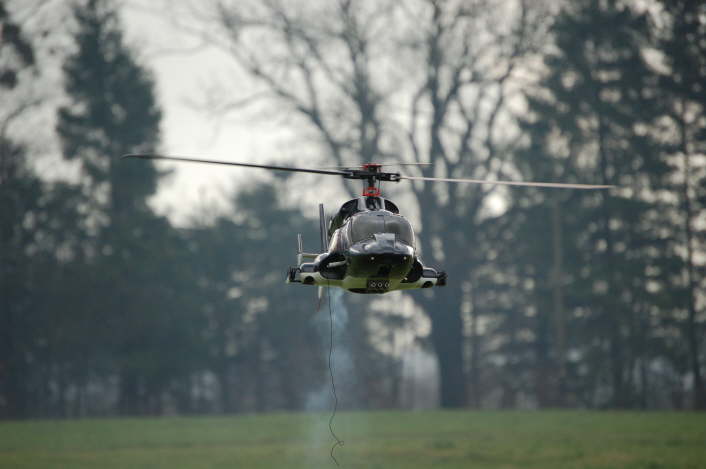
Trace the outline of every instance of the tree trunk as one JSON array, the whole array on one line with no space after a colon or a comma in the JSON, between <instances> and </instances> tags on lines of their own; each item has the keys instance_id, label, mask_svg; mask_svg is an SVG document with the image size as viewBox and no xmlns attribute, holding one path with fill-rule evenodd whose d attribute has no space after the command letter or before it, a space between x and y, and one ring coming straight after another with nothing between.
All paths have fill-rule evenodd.
<instances>
[{"instance_id":1,"label":"tree trunk","mask_svg":"<svg viewBox=\"0 0 706 469\"><path fill-rule=\"evenodd\" d=\"M464 373L463 346L463 326L460 311L460 305L458 295L454 295L446 301L433 306L428 304L427 309L431 320L432 328L431 335L438 361L440 377L440 405L444 408L457 408L466 406L466 387Z\"/></svg>"},{"instance_id":2,"label":"tree trunk","mask_svg":"<svg viewBox=\"0 0 706 469\"><path fill-rule=\"evenodd\" d=\"M285 410L292 412L301 409L302 400L301 397L300 386L297 386L297 371L295 366L293 366L297 359L291 360L287 357L280 356L274 363L278 371L282 400Z\"/></svg>"},{"instance_id":3,"label":"tree trunk","mask_svg":"<svg viewBox=\"0 0 706 469\"><path fill-rule=\"evenodd\" d=\"M3 321L2 333L0 336L0 396L4 401L4 408L0 408L0 417L5 418L16 419L25 417L26 409L25 394L21 388L24 382L23 371L23 362L15 350L15 343L13 335L14 327L14 317L10 302L3 299L2 304L3 311L1 312Z\"/></svg>"},{"instance_id":4,"label":"tree trunk","mask_svg":"<svg viewBox=\"0 0 706 469\"><path fill-rule=\"evenodd\" d=\"M253 362L255 366L253 371L255 376L255 408L256 412L261 413L265 412L267 409L266 382L266 363L264 359L264 339L260 338L254 350L255 356Z\"/></svg>"},{"instance_id":5,"label":"tree trunk","mask_svg":"<svg viewBox=\"0 0 706 469\"><path fill-rule=\"evenodd\" d=\"M563 243L560 202L556 193L552 201L552 255L553 259L552 276L552 299L555 345L554 349L556 368L555 392L552 406L561 407L566 406L566 320L564 308L563 275Z\"/></svg>"},{"instance_id":6,"label":"tree trunk","mask_svg":"<svg viewBox=\"0 0 706 469\"><path fill-rule=\"evenodd\" d=\"M617 297L614 258L614 247L612 230L610 223L612 218L609 195L606 191L601 191L601 202L602 236L606 244L604 255L604 262L607 268L607 281L606 306L603 312L606 331L609 336L609 352L613 389L613 393L611 405L615 407L623 407L627 406L627 400L624 379L623 339L621 329L621 310L615 302ZM600 169L602 184L606 185L610 184L608 172L608 153L606 147L606 132L601 111L597 110L598 126L598 144ZM595 102L599 103L601 99L597 98Z\"/></svg>"},{"instance_id":7,"label":"tree trunk","mask_svg":"<svg viewBox=\"0 0 706 469\"><path fill-rule=\"evenodd\" d=\"M688 298L688 316L686 326L690 363L694 380L693 399L693 408L701 410L706 409L706 393L701 372L700 361L699 338L696 305L696 283L693 256L693 231L691 222L693 218L693 213L689 182L689 178L691 162L689 151L689 145L686 125L686 106L683 102L682 106L683 110L680 122L680 143L683 160L684 173L682 187L682 192L684 211L684 229L686 240L686 270Z\"/></svg>"},{"instance_id":8,"label":"tree trunk","mask_svg":"<svg viewBox=\"0 0 706 469\"><path fill-rule=\"evenodd\" d=\"M124 369L121 374L120 384L119 409L121 415L139 415L139 386L137 374L133 371L128 369Z\"/></svg>"},{"instance_id":9,"label":"tree trunk","mask_svg":"<svg viewBox=\"0 0 706 469\"><path fill-rule=\"evenodd\" d=\"M471 343L470 365L469 372L469 381L471 386L470 403L474 409L480 409L481 405L482 390L480 384L480 337L478 333L478 314L473 289L473 285L471 285L471 315L470 335L469 339Z\"/></svg>"},{"instance_id":10,"label":"tree trunk","mask_svg":"<svg viewBox=\"0 0 706 469\"><path fill-rule=\"evenodd\" d=\"M648 351L649 313L646 309L640 310L640 327L641 331L640 338L640 405L643 410L647 410L649 403L648 399L649 393L648 372L649 356Z\"/></svg>"},{"instance_id":11,"label":"tree trunk","mask_svg":"<svg viewBox=\"0 0 706 469\"><path fill-rule=\"evenodd\" d=\"M232 402L229 375L229 369L226 359L221 358L221 362L217 368L216 373L219 385L221 404L221 413L230 414L234 412Z\"/></svg>"},{"instance_id":12,"label":"tree trunk","mask_svg":"<svg viewBox=\"0 0 706 469\"><path fill-rule=\"evenodd\" d=\"M546 303L542 298L538 298L537 301L538 312L535 318L535 336L534 346L536 361L536 367L534 375L535 383L535 390L537 402L539 408L549 408L554 406L555 393L553 387L554 379L553 381L554 367L550 355L551 342L550 337L551 336L550 325L552 318L549 316L550 310L544 311L544 306Z\"/></svg>"}]
</instances>

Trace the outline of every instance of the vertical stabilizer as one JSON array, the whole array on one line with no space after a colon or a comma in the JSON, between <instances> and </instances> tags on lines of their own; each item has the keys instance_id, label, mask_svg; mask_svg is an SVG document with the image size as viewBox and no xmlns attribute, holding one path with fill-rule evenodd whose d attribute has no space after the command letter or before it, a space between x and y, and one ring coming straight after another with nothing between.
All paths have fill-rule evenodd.
<instances>
[{"instance_id":1,"label":"vertical stabilizer","mask_svg":"<svg viewBox=\"0 0 706 469\"><path fill-rule=\"evenodd\" d=\"M328 249L328 238L326 224L324 206L323 204L319 204L319 216L320 228L321 248L321 252L326 252Z\"/></svg>"}]
</instances>

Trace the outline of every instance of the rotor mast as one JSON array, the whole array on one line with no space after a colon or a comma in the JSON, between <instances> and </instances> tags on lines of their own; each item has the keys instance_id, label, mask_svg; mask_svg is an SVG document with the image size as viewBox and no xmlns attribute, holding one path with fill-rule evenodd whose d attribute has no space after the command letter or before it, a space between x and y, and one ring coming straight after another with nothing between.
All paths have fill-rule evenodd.
<instances>
[{"instance_id":1,"label":"rotor mast","mask_svg":"<svg viewBox=\"0 0 706 469\"><path fill-rule=\"evenodd\" d=\"M383 165L375 163L367 163L362 165L363 171L368 171L372 174L367 177L367 187L363 191L362 195L370 197L381 197L381 191L379 185L376 185L376 182L379 178L374 175L380 175L380 171L382 166Z\"/></svg>"}]
</instances>

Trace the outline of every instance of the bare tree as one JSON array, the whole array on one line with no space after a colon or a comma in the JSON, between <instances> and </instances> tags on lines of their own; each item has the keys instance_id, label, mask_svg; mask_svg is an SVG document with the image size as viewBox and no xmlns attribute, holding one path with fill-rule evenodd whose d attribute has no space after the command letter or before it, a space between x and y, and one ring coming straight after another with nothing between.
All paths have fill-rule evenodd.
<instances>
[{"instance_id":1,"label":"bare tree","mask_svg":"<svg viewBox=\"0 0 706 469\"><path fill-rule=\"evenodd\" d=\"M256 84L251 94L221 103L221 111L238 110L257 101L267 109L289 112L290 124L316 143L338 164L377 160L433 163L420 172L425 176L495 178L516 176L506 159L521 138L514 123L524 104L518 90L532 79L533 59L542 42L548 16L543 3L520 0L418 0L413 2L346 0L312 2L272 0L246 1L220 0L207 13L201 4L178 17L206 42L222 47ZM460 287L470 281L474 267L486 262L484 253L476 250L475 224L487 215L488 200L500 196L492 186L457 187L416 183L411 189L421 214L421 250L428 259L447 270L451 284L444 292L416 296L432 321L432 339L439 362L441 406L456 407L467 404L462 303L474 300ZM478 358L472 358L470 383L478 383Z\"/></svg>"}]
</instances>

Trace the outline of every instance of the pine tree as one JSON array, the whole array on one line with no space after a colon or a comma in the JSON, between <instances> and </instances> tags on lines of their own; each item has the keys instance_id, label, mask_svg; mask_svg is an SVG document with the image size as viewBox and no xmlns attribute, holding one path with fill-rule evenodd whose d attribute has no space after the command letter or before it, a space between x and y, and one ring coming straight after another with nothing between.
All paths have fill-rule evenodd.
<instances>
[{"instance_id":1,"label":"pine tree","mask_svg":"<svg viewBox=\"0 0 706 469\"><path fill-rule=\"evenodd\" d=\"M43 190L41 183L35 175L31 173L26 162L26 149L8 136L8 128L12 120L22 113L22 106L18 105L15 109L3 98L3 111L1 117L0 130L0 417L26 417L28 410L27 385L29 372L26 354L31 346L27 339L28 326L27 322L31 307L29 288L29 261L25 247L31 244L32 234L22 225L26 215L38 209ZM6 9L4 1L0 1L0 86L0 92L5 99L9 91L17 86L19 73L32 65L34 54L32 47Z\"/></svg>"},{"instance_id":2,"label":"pine tree","mask_svg":"<svg viewBox=\"0 0 706 469\"><path fill-rule=\"evenodd\" d=\"M192 341L190 328L182 281L189 282L186 273L178 270L182 247L180 237L164 219L153 214L147 204L147 198L155 193L160 175L151 163L120 161L120 155L137 151L154 152L159 140L159 126L161 115L154 93L154 81L148 71L138 63L132 51L125 45L116 6L111 0L88 0L74 7L76 50L64 64L65 84L69 103L60 109L57 128L65 158L80 161L84 189L91 202L88 216L96 231L94 242L94 260L98 283L89 299L96 315L102 318L112 335L100 347L108 347L120 378L119 409L124 414L159 412L162 393L171 379L187 372L189 360L176 358L186 349L179 344Z\"/></svg>"},{"instance_id":3,"label":"pine tree","mask_svg":"<svg viewBox=\"0 0 706 469\"><path fill-rule=\"evenodd\" d=\"M76 291L74 282L64 274L79 267L80 252L82 248L82 228L77 221L77 208L80 204L80 193L69 183L48 183L37 175L30 165L32 154L30 145L15 136L14 132L31 109L43 103L27 98L23 91L37 86L42 71L35 66L36 38L21 29L5 6L5 2L0 1L0 59L0 94L2 101L0 116L0 417L22 418L49 415L53 398L49 383L61 357L58 351L62 327L75 314L67 300Z\"/></svg>"},{"instance_id":4,"label":"pine tree","mask_svg":"<svg viewBox=\"0 0 706 469\"><path fill-rule=\"evenodd\" d=\"M630 406L636 404L638 386L645 393L646 383L636 378L648 363L646 343L650 323L659 304L654 287L664 280L653 272L663 270L668 262L663 255L666 241L662 229L664 205L655 196L663 187L668 169L659 152L659 147L648 131L659 116L656 75L644 60L643 50L651 41L647 17L613 1L584 0L570 4L560 13L553 28L557 49L545 58L547 73L540 89L530 94L530 115L525 126L532 143L516 163L535 179L558 179L588 183L615 184L616 190L588 193L537 193L516 205L510 215L526 221L519 231L529 230L543 250L521 259L542 275L537 279L537 340L546 344L538 349L538 367L556 369L560 405L567 397L567 383L583 383L571 393L590 405ZM612 396L607 400L596 397L607 382ZM568 346L581 363L568 362ZM570 378L565 373L580 373Z\"/></svg>"},{"instance_id":5,"label":"pine tree","mask_svg":"<svg viewBox=\"0 0 706 469\"><path fill-rule=\"evenodd\" d=\"M64 156L70 160L79 159L91 194L99 197L100 208L115 226L124 214L147 210L146 199L156 191L158 174L154 166L148 163L140 165L121 164L119 156L129 152L154 150L159 140L159 126L161 115L154 93L154 81L148 71L138 64L131 50L125 46L117 10L111 0L87 0L84 5L79 5L74 9L77 28L75 39L77 50L64 64L65 86L71 103L59 109L58 132L62 142Z\"/></svg>"},{"instance_id":6,"label":"pine tree","mask_svg":"<svg viewBox=\"0 0 706 469\"><path fill-rule=\"evenodd\" d=\"M27 327L26 323L31 308L29 287L29 263L25 249L31 242L31 233L22 227L23 218L38 207L42 188L36 176L27 173L24 163L24 149L3 138L0 142L0 403L0 417L25 417L27 412L27 390L26 386L28 371L25 355L30 345L27 341Z\"/></svg>"},{"instance_id":7,"label":"pine tree","mask_svg":"<svg viewBox=\"0 0 706 469\"><path fill-rule=\"evenodd\" d=\"M685 0L662 1L669 23L660 45L669 68L662 78L665 101L672 124L670 138L672 172L678 182L675 188L680 198L680 212L677 216L680 220L683 235L675 237L674 249L684 251L684 279L677 279L675 283L683 286L684 308L687 314L681 326L688 345L687 355L694 388L693 404L696 409L706 409L706 383L703 376L703 359L702 355L704 330L703 309L698 310L696 293L704 289L704 266L697 263L697 253L705 248L704 237L699 235L696 227L697 220L703 217L706 207L697 196L699 189L698 184L706 182L706 162L697 155L706 153L706 121L703 116L706 106L706 4Z\"/></svg>"}]
</instances>

